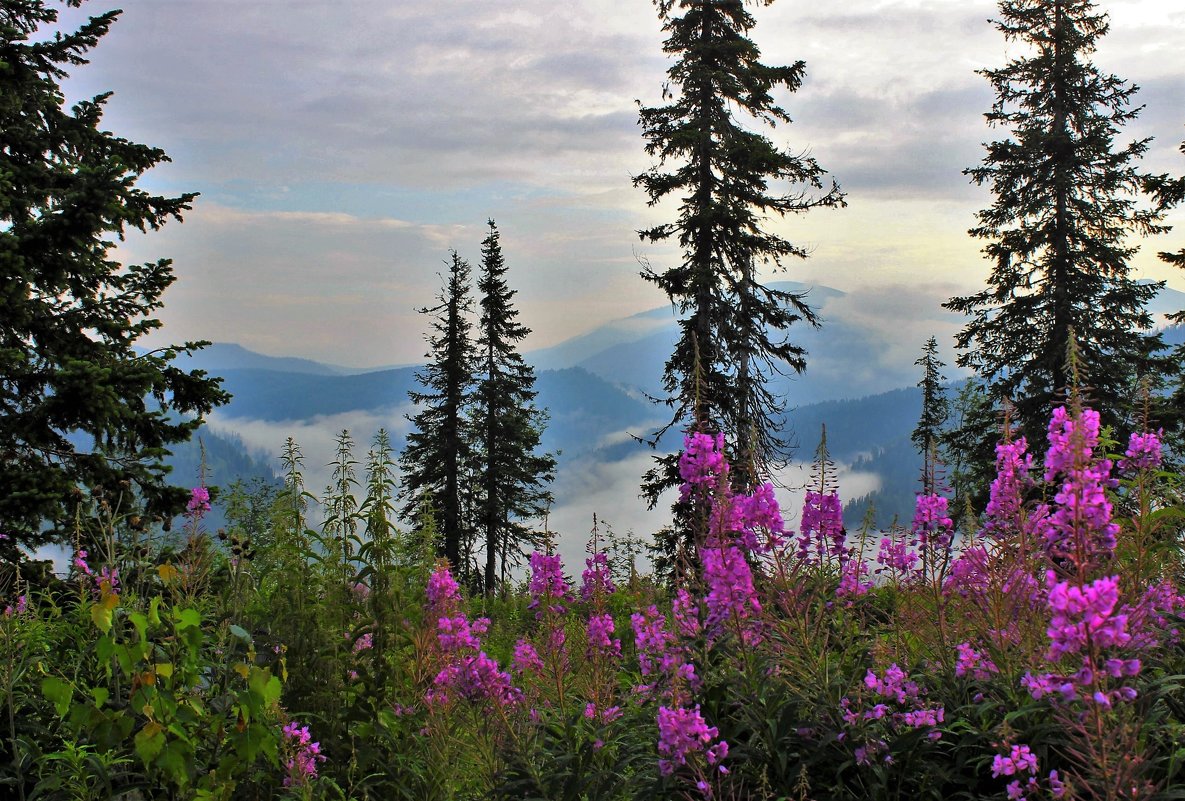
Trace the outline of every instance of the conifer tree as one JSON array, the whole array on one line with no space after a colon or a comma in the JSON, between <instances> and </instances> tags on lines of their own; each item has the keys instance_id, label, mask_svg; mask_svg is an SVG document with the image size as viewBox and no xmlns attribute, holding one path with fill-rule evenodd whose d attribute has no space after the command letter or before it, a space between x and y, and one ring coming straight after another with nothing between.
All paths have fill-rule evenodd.
<instances>
[{"instance_id":1,"label":"conifer tree","mask_svg":"<svg viewBox=\"0 0 1185 801\"><path fill-rule=\"evenodd\" d=\"M993 401L1012 398L1019 430L1033 443L1040 443L1052 407L1062 399L1067 386L1066 355L1071 337L1078 342L1082 380L1093 401L1114 422L1124 410L1138 375L1152 369L1160 337L1147 333L1152 322L1145 306L1162 285L1136 283L1128 263L1136 248L1127 243L1129 235L1161 232L1159 211L1141 206L1140 194L1148 178L1136 165L1149 144L1147 138L1117 145L1120 129L1141 111L1131 103L1137 87L1101 71L1089 60L1109 24L1089 0L1001 0L996 26L1009 42L1019 43L1021 54L1001 68L982 71L996 91L996 101L986 117L992 126L1006 129L1008 137L988 144L982 165L965 171L976 184L990 186L996 201L981 213L970 235L988 241L983 250L993 267L985 290L946 302L946 307L971 317L957 339L960 366L972 367L985 383Z\"/></svg>"},{"instance_id":2,"label":"conifer tree","mask_svg":"<svg viewBox=\"0 0 1185 801\"><path fill-rule=\"evenodd\" d=\"M1150 183L1150 190L1156 198L1159 208L1166 209L1185 202L1185 177L1171 178L1167 176L1155 176ZM1185 269L1185 246L1175 252L1161 252L1157 255L1162 261ZM1180 152L1185 156L1185 141L1179 147ZM1185 311L1178 316L1177 323L1182 322L1181 316L1185 316Z\"/></svg>"},{"instance_id":3,"label":"conifer tree","mask_svg":"<svg viewBox=\"0 0 1185 801\"><path fill-rule=\"evenodd\" d=\"M427 511L439 517L437 555L447 558L455 570L466 573L461 544L467 539L464 529L471 524L462 511L463 480L474 453L473 436L468 415L475 384L476 353L469 316L472 311L470 282L471 266L453 251L448 274L435 306L420 309L421 313L432 316L427 365L415 376L425 391L408 393L420 409L409 419L413 426L401 455L403 518L416 521Z\"/></svg>"},{"instance_id":4,"label":"conifer tree","mask_svg":"<svg viewBox=\"0 0 1185 801\"><path fill-rule=\"evenodd\" d=\"M945 365L939 358L936 338L931 336L923 348L922 354L914 364L923 368L923 376L917 385L922 391L922 411L917 425L911 434L911 440L923 456L934 449L938 442L943 428L949 416L949 410L944 388L945 377L940 372Z\"/></svg>"},{"instance_id":5,"label":"conifer tree","mask_svg":"<svg viewBox=\"0 0 1185 801\"><path fill-rule=\"evenodd\" d=\"M1185 344L1175 346L1172 352L1168 380L1172 385L1167 399L1157 399L1155 415L1157 422L1166 426L1175 433L1179 440L1185 427ZM1185 177L1170 178L1167 174L1151 178L1148 188L1155 198L1159 209L1167 209L1185 202ZM1159 258L1169 264L1185 269L1185 246L1175 252L1163 251L1158 253ZM1170 316L1171 322L1179 326L1185 324L1185 310L1181 310ZM1185 142L1178 149L1185 156Z\"/></svg>"},{"instance_id":6,"label":"conifer tree","mask_svg":"<svg viewBox=\"0 0 1185 801\"><path fill-rule=\"evenodd\" d=\"M533 403L536 396L534 369L525 363L516 347L531 331L516 320L518 313L512 302L516 293L508 287L499 233L493 220L489 220L490 233L482 244L481 273L478 280L481 311L478 344L478 382L475 398L474 422L480 446L475 461L476 486L480 494L477 504L485 547L484 587L487 594L493 594L500 571L504 575L508 564L518 562L535 538L523 521L543 514L553 499L545 485L554 479L555 459L549 454L537 453L546 419Z\"/></svg>"},{"instance_id":7,"label":"conifer tree","mask_svg":"<svg viewBox=\"0 0 1185 801\"><path fill-rule=\"evenodd\" d=\"M182 510L189 491L168 486L162 459L170 445L188 440L206 412L230 398L205 372L179 370L172 359L207 343L193 343L146 352L135 349L138 339L161 325L152 315L162 305L161 295L175 280L169 260L125 266L112 259L113 242L129 229L155 230L189 209L195 193L163 198L136 187L140 175L168 158L161 150L122 139L100 128L108 92L66 109L60 84L107 32L121 12L111 11L92 18L77 29L44 34L58 23L58 11L43 0L1 0L0 5L0 310L0 530L31 546L54 538L75 508L78 489L104 495L114 508L142 504L147 514L170 517Z\"/></svg>"},{"instance_id":8,"label":"conifer tree","mask_svg":"<svg viewBox=\"0 0 1185 801\"><path fill-rule=\"evenodd\" d=\"M781 402L767 387L771 374L805 369L805 350L790 341L784 331L795 322L819 324L803 295L770 288L757 281L756 270L763 265L781 266L785 258L804 258L808 251L763 227L769 217L803 212L813 207L843 205L843 195L834 183L822 193L825 171L811 158L781 151L766 136L743 128L740 114L771 127L791 119L772 99L774 89L798 90L805 72L804 63L774 67L761 64L759 48L747 37L755 22L741 0L678 0L680 15L671 14L676 0L655 0L667 37L663 50L675 58L664 93L671 101L667 106L640 108L640 119L647 150L659 163L634 179L654 205L672 196L680 202L678 219L640 232L642 239L657 243L674 238L683 250L683 263L660 272L647 268L642 277L665 290L681 317L678 342L664 369L664 389L674 417L655 437L655 441L672 426L708 432L725 431L736 444L733 479L743 488L787 455L787 441L781 433ZM676 479L673 461L668 460L647 476L647 493L652 500ZM785 194L774 194L768 187L774 180L795 187Z\"/></svg>"}]
</instances>

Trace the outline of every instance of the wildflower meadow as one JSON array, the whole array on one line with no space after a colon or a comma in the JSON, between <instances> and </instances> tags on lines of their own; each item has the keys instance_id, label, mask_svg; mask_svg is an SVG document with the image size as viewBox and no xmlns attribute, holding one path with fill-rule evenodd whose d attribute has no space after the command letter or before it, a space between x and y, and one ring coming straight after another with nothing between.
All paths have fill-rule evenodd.
<instances>
[{"instance_id":1,"label":"wildflower meadow","mask_svg":"<svg viewBox=\"0 0 1185 801\"><path fill-rule=\"evenodd\" d=\"M409 533L392 527L390 462L381 438L357 480L348 457L337 466L341 486L365 498L354 505L341 497L322 527L309 527L299 451L289 445L285 489L229 492L229 526L213 534L202 523L212 503L207 487L194 488L183 532L155 541L105 499L76 523L105 543L101 553L76 550L67 580L37 592L17 587L0 620L5 730L0 780L12 798L593 799L1174 798L1182 782L1185 651L1182 636L1180 475L1165 468L1157 431L1138 431L1114 441L1094 410L1075 402L1054 411L1043 448L1008 436L997 447L997 471L985 509L955 512L940 493L921 493L912 524L885 532L845 530L839 493L819 482L796 515L780 509L771 484L734 494L723 436L689 435L680 461L681 497L701 544L674 586L660 585L593 534L584 565L568 566L547 549L531 554L528 578L493 598L467 596L445 562L432 560L432 521Z\"/></svg>"}]
</instances>

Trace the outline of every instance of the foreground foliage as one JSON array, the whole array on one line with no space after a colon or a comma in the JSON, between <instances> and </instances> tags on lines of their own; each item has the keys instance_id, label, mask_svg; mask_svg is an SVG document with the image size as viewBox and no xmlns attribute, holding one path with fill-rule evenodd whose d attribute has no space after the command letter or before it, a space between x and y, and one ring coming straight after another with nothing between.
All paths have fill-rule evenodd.
<instances>
[{"instance_id":1,"label":"foreground foliage","mask_svg":"<svg viewBox=\"0 0 1185 801\"><path fill-rule=\"evenodd\" d=\"M689 436L680 465L683 499L703 513L697 582L663 591L604 552L596 530L578 583L566 577L558 554L532 554L529 582L493 598L466 599L445 562L433 563L433 526L403 534L393 526L390 448L381 434L356 480L348 437L341 442L325 526L308 527L299 450L290 443L286 489L257 497L231 491L230 526L213 538L201 529L209 493L195 488L184 537L133 549L124 522L96 520L105 554L76 553L68 579L44 591L14 587L0 623L5 723L0 779L19 798L227 798L604 799L665 798L1172 798L1183 777L1181 536L1180 477L1161 468L1158 434L1138 431L1116 456L1095 412L1072 403L1050 421L1042 466L1022 438L1001 443L988 506L979 519L956 528L941 494L922 493L909 530L846 532L828 469L820 469L796 530L786 525L768 483L744 495L733 491L722 436Z\"/></svg>"}]
</instances>

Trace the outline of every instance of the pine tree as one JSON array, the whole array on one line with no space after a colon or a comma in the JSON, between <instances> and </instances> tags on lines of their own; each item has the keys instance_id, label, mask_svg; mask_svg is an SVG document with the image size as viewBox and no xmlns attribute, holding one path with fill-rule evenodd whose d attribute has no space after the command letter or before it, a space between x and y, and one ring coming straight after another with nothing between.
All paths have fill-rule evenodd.
<instances>
[{"instance_id":1,"label":"pine tree","mask_svg":"<svg viewBox=\"0 0 1185 801\"><path fill-rule=\"evenodd\" d=\"M168 158L163 151L123 139L100 129L107 92L66 109L60 83L108 31L120 12L114 10L90 19L78 29L38 38L39 31L56 26L59 12L42 0L1 0L0 5L0 309L0 524L0 530L31 546L55 538L76 507L75 491L87 489L124 509L140 503L148 515L170 517L182 510L189 491L168 486L162 459L170 445L186 441L201 422L199 417L230 398L202 371L181 371L172 360L207 343L193 343L141 353L135 342L161 324L152 317L174 277L169 260L127 266L112 260L111 249L128 229L155 230L191 207L193 192L170 198L152 195L135 187L140 175Z\"/></svg>"},{"instance_id":2,"label":"pine tree","mask_svg":"<svg viewBox=\"0 0 1185 801\"><path fill-rule=\"evenodd\" d=\"M707 432L726 431L735 442L734 478L742 489L753 482L757 474L787 457L787 441L781 433L781 402L767 387L772 374L805 369L805 350L790 342L784 331L794 323L819 324L803 295L770 288L757 281L756 270L762 265L780 266L785 258L806 258L807 250L761 227L768 218L844 203L836 184L822 194L824 170L811 158L780 151L767 137L741 127L738 112L768 126L791 121L770 95L777 88L796 91L806 71L802 62L774 68L761 63L759 49L747 36L755 23L741 0L679 0L680 16L671 15L674 0L655 0L667 37L663 51L675 57L664 93L672 102L666 106L641 108L640 117L647 153L660 159L658 164L634 179L654 205L671 196L680 199L679 219L640 232L642 239L657 243L674 237L685 253L681 264L661 272L645 269L643 277L665 290L681 317L679 339L664 369L664 389L673 412L672 422L655 434L655 442L672 426ZM669 459L649 474L647 494L653 499L677 477ZM785 182L802 190L780 195L769 191L770 181Z\"/></svg>"},{"instance_id":3,"label":"pine tree","mask_svg":"<svg viewBox=\"0 0 1185 801\"><path fill-rule=\"evenodd\" d=\"M512 304L515 293L505 279L506 269L495 222L489 221L490 233L482 244L482 261L478 287L481 311L478 345L478 384L475 397L474 423L481 445L476 457L476 485L480 494L477 504L485 539L485 593L493 595L499 574L505 575L508 564L519 563L527 547L537 539L522 521L543 514L553 499L545 485L554 478L555 460L550 454L537 453L546 419L533 403L536 396L534 371L517 352L517 345L531 332L516 320L518 313Z\"/></svg>"},{"instance_id":4,"label":"pine tree","mask_svg":"<svg viewBox=\"0 0 1185 801\"><path fill-rule=\"evenodd\" d=\"M409 419L413 426L401 455L403 518L417 521L426 511L439 516L437 555L447 558L455 570L466 572L467 565L462 562L462 542L467 538L465 530L470 524L462 509L463 484L467 467L472 461L474 432L470 430L469 411L475 384L476 353L471 330L470 265L453 251L448 274L435 306L420 309L421 313L432 316L427 365L415 375L425 391L409 393L410 399L421 408Z\"/></svg>"},{"instance_id":5,"label":"pine tree","mask_svg":"<svg viewBox=\"0 0 1185 801\"><path fill-rule=\"evenodd\" d=\"M1147 333L1152 321L1145 306L1162 285L1137 283L1130 275L1129 260L1137 248L1125 244L1128 235L1160 233L1159 211L1139 205L1140 195L1147 178L1136 167L1150 140L1140 139L1121 147L1114 142L1122 127L1141 111L1130 104L1138 88L1095 67L1089 59L1109 24L1089 0L1001 0L997 28L1024 53L999 69L982 70L996 91L996 101L986 117L991 125L1007 129L1009 138L987 144L983 165L965 171L976 184L991 186L996 202L978 214L979 225L969 233L989 243L982 249L993 265L987 288L976 294L950 299L945 307L971 316L958 338L959 365L975 369L994 400L1013 399L1019 427L1030 443L1041 443L1050 412L1067 389L1066 355L1071 338L1076 339L1081 354L1081 377L1093 401L1112 423L1123 413L1138 375L1154 369L1152 353L1160 347L1159 336Z\"/></svg>"},{"instance_id":6,"label":"pine tree","mask_svg":"<svg viewBox=\"0 0 1185 801\"><path fill-rule=\"evenodd\" d=\"M945 364L939 359L936 337L931 336L923 348L923 353L914 364L923 368L923 376L917 385L922 391L922 411L917 425L911 434L911 441L928 462L932 460L944 426L949 416L949 410L944 388L945 377L940 373Z\"/></svg>"},{"instance_id":7,"label":"pine tree","mask_svg":"<svg viewBox=\"0 0 1185 801\"><path fill-rule=\"evenodd\" d=\"M1154 404L1156 422L1169 428L1180 442L1185 428L1185 343L1173 349L1169 363L1168 375L1164 376L1159 389L1166 384L1172 384L1167 398L1157 398ZM1170 178L1167 174L1150 178L1148 189L1156 199L1158 208L1167 209L1185 202L1185 177ZM1162 251L1157 254L1159 258L1169 264L1185 269L1185 246L1175 252ZM1168 318L1177 326L1185 324L1185 310L1180 310ZM1181 143L1180 152L1185 156L1185 143Z\"/></svg>"},{"instance_id":8,"label":"pine tree","mask_svg":"<svg viewBox=\"0 0 1185 801\"><path fill-rule=\"evenodd\" d=\"M1156 197L1158 208L1163 210L1185 202L1185 177L1171 178L1165 175L1151 177L1147 188ZM1160 259L1170 264L1180 267L1185 268L1185 246L1175 252L1161 252L1157 254ZM1185 310L1177 315L1176 323L1185 322ZM1180 152L1185 156L1185 141L1179 147Z\"/></svg>"}]
</instances>

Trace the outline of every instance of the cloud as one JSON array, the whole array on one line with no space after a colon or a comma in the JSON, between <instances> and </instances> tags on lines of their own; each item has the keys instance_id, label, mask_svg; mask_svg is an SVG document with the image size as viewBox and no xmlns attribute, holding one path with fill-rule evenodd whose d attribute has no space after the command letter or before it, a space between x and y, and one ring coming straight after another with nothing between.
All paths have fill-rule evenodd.
<instances>
[{"instance_id":1,"label":"cloud","mask_svg":"<svg viewBox=\"0 0 1185 801\"><path fill-rule=\"evenodd\" d=\"M316 497L331 483L332 469L330 464L337 451L338 436L344 431L348 431L354 444L352 448L359 480L363 480L366 457L379 430L386 429L395 447L399 449L410 425L404 416L412 411L410 403L378 411L359 411L317 417L307 420L275 421L228 417L216 410L207 419L207 425L213 430L237 435L253 455L266 460L280 472L280 458L289 437L298 445L304 460L302 469L305 487Z\"/></svg>"},{"instance_id":2,"label":"cloud","mask_svg":"<svg viewBox=\"0 0 1185 801\"><path fill-rule=\"evenodd\" d=\"M163 148L175 160L151 171L142 183L157 192L203 192L187 222L124 248L138 257L173 256L180 279L166 297L164 339L205 338L236 340L258 349L354 364L406 363L422 356L423 321L413 310L431 301L450 246L475 263L486 217L498 219L523 321L535 331L527 347L541 347L663 302L658 292L637 278L639 255L661 268L682 257L675 246L639 244L636 230L675 218L677 201L651 207L629 179L653 164L643 147L635 100L657 105L671 60L660 50L664 35L651 3L448 0L444 4L293 3L276 0L130 0L122 17L65 87L71 100L114 89L103 125L118 134ZM755 7L753 36L771 65L806 60L807 78L798 93L777 96L795 122L767 132L777 146L813 155L849 193L850 208L770 222L772 228L815 250L810 262L790 266L790 276L845 287L899 282L912 277L975 285L987 272L965 232L987 199L961 172L981 160L991 88L974 70L1001 65L1013 50L986 20L997 12L992 0L872 0L835 8L791 3ZM1152 0L1117 0L1110 9L1114 25L1097 54L1100 64L1143 87L1138 100L1149 105L1129 134L1158 136L1147 162L1152 170L1181 173L1182 62L1176 55L1185 17ZM63 10L69 21L113 7L113 0L92 0L84 10ZM1148 256L1140 268L1154 277L1165 272Z\"/></svg>"}]
</instances>

